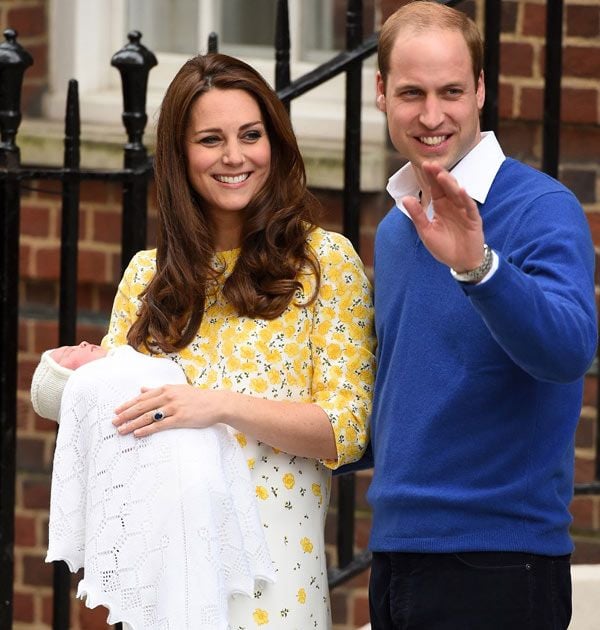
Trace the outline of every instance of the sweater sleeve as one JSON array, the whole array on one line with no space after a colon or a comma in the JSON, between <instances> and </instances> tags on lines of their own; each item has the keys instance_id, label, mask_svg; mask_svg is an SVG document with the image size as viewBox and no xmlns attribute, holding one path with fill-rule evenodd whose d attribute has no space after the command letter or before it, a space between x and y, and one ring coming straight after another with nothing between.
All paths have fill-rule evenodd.
<instances>
[{"instance_id":1,"label":"sweater sleeve","mask_svg":"<svg viewBox=\"0 0 600 630\"><path fill-rule=\"evenodd\" d=\"M156 267L155 258L155 250L150 250L139 252L133 257L125 271L118 287L114 301L108 330L101 343L103 348L109 349L127 344L127 334L131 326L137 318L140 305L139 296L146 287L154 275Z\"/></svg>"},{"instance_id":2,"label":"sweater sleeve","mask_svg":"<svg viewBox=\"0 0 600 630\"><path fill-rule=\"evenodd\" d=\"M572 194L565 190L549 193L538 198L532 208L522 216L512 235L496 247L490 243L499 255L499 268L487 282L479 285L463 285L463 289L482 318L496 341L517 365L538 380L553 382L571 382L581 377L589 366L595 354L597 342L594 283L594 251L589 229L583 210Z\"/></svg>"},{"instance_id":3,"label":"sweater sleeve","mask_svg":"<svg viewBox=\"0 0 600 630\"><path fill-rule=\"evenodd\" d=\"M334 468L358 460L363 454L369 438L369 416L371 408L375 358L374 353L375 347L372 296L371 286L365 274L363 265L349 241L339 234L327 233L327 237L316 248L321 268L321 285L314 309L313 326L310 340L313 359L312 400L328 414L334 432L338 456L336 460L323 462L327 467Z\"/></svg>"}]
</instances>

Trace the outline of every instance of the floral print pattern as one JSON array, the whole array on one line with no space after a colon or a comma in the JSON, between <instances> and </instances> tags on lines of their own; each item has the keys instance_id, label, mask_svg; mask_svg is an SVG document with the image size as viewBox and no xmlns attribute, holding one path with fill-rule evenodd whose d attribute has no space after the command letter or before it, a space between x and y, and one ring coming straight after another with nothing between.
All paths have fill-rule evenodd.
<instances>
[{"instance_id":1,"label":"floral print pattern","mask_svg":"<svg viewBox=\"0 0 600 630\"><path fill-rule=\"evenodd\" d=\"M341 235L317 228L308 239L321 268L321 284L316 301L306 305L314 287L314 278L308 274L301 276L302 288L283 314L274 320L239 317L217 287L207 298L205 314L195 339L183 351L166 355L182 367L190 384L200 387L222 388L271 399L311 402L321 406L329 416L337 445L337 461L317 461L284 453L241 433L235 435L248 464L254 484L258 507L276 572L276 583L257 585L253 601L244 596L234 597L230 604L230 630L247 630L259 627L302 630L331 627L323 529L330 495L331 469L360 458L368 440L368 425L374 376L374 339L371 289L360 260L349 242ZM101 345L107 348L125 344L127 331L135 319L139 308L139 296L155 272L155 249L138 253L130 263L119 286L108 332ZM221 281L233 270L239 250L218 253L214 265L224 271Z\"/></svg>"}]
</instances>

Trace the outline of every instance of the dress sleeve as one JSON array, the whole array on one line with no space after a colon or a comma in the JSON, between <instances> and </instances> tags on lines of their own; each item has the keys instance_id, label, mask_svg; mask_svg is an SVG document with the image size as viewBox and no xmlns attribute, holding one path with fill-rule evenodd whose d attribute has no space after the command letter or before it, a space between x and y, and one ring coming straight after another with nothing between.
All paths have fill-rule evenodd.
<instances>
[{"instance_id":1,"label":"dress sleeve","mask_svg":"<svg viewBox=\"0 0 600 630\"><path fill-rule=\"evenodd\" d=\"M108 330L101 343L103 348L110 349L127 344L127 334L131 326L137 318L140 305L139 295L146 287L154 275L156 267L155 256L155 250L138 252L132 259L127 267L119 284L114 301Z\"/></svg>"},{"instance_id":2,"label":"dress sleeve","mask_svg":"<svg viewBox=\"0 0 600 630\"><path fill-rule=\"evenodd\" d=\"M315 305L311 340L313 367L312 400L328 414L334 432L337 450L337 460L323 460L326 466L333 469L359 459L364 452L369 439L369 418L371 410L375 365L375 351L374 318L371 286L365 274L363 264L348 240L339 234L326 232L327 236L315 248L321 269L321 285Z\"/></svg>"}]
</instances>

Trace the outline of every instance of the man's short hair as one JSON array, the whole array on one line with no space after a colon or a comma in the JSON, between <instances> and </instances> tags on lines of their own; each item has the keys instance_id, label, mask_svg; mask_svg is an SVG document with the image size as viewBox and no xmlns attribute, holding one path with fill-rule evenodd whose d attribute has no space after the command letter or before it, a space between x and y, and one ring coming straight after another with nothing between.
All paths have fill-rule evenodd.
<instances>
[{"instance_id":1,"label":"man's short hair","mask_svg":"<svg viewBox=\"0 0 600 630\"><path fill-rule=\"evenodd\" d=\"M416 34L432 30L453 30L458 31L463 35L471 57L475 86L477 86L480 75L483 69L483 41L477 25L463 12L441 4L433 0L416 0L396 10L385 22L380 32L378 47L378 65L385 87L390 69L390 60L393 47L400 31L406 30Z\"/></svg>"}]
</instances>

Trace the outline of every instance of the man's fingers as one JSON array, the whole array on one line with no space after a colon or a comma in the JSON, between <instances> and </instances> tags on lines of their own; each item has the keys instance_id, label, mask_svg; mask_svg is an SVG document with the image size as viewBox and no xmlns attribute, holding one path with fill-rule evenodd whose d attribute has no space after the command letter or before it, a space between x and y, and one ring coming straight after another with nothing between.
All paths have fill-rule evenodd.
<instances>
[{"instance_id":1,"label":"man's fingers","mask_svg":"<svg viewBox=\"0 0 600 630\"><path fill-rule=\"evenodd\" d=\"M423 208L419 201L415 197L407 196L402 199L402 203L409 214L418 232L419 232L428 225L429 221Z\"/></svg>"}]
</instances>

